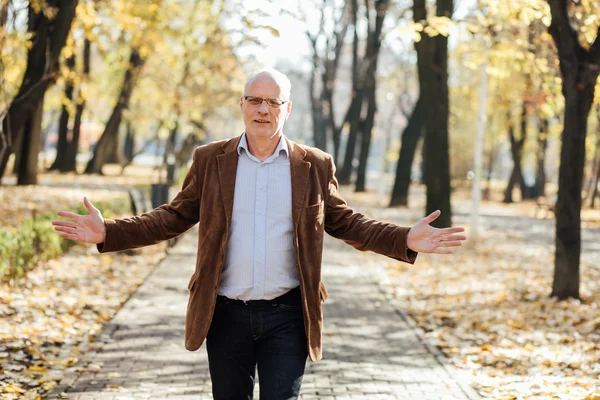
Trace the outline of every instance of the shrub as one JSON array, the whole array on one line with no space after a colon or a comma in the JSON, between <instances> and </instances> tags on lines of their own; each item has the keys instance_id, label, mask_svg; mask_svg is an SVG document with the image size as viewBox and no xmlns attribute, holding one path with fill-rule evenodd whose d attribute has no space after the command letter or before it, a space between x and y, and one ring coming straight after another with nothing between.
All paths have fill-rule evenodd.
<instances>
[{"instance_id":1,"label":"shrub","mask_svg":"<svg viewBox=\"0 0 600 400\"><path fill-rule=\"evenodd\" d=\"M41 262L56 258L73 246L76 242L64 239L52 228L51 221L56 218L56 214L44 215L38 215L34 209L31 217L23 221L21 227L8 227L0 232L0 279L14 281L19 279ZM102 212L103 216L108 218L128 214L130 209L129 199L125 198L119 198L112 201L98 202L95 206ZM82 204L72 211L79 214L88 214L87 209Z\"/></svg>"}]
</instances>

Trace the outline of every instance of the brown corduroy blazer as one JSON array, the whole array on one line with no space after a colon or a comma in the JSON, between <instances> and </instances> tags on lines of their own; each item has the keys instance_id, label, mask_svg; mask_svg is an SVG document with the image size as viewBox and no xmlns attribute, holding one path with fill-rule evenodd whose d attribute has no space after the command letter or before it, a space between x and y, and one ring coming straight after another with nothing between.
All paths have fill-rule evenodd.
<instances>
[{"instance_id":1,"label":"brown corduroy blazer","mask_svg":"<svg viewBox=\"0 0 600 400\"><path fill-rule=\"evenodd\" d=\"M199 222L199 229L196 267L188 286L190 294L187 310L185 347L191 351L197 350L205 339L211 323L231 225L234 191L238 158L237 147L241 136L231 139L212 143L198 147L194 152L192 165L185 178L181 190L170 204L164 205L142 215L123 219L105 219L106 235L105 242L97 246L102 253L151 245L180 235ZM327 292L321 280L321 267L324 231L360 250L370 250L398 260L414 263L417 254L407 248L406 242L409 229L369 219L349 208L338 192L334 163L331 156L315 148L297 144L287 139L290 157L295 253L302 297L304 320L310 358L315 362L322 357L322 303L327 297Z\"/></svg>"}]
</instances>

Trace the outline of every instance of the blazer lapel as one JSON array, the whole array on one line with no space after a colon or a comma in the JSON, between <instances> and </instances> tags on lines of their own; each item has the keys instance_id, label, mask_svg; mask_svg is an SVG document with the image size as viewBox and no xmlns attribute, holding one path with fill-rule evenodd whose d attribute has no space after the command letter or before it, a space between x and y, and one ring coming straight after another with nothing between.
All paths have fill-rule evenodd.
<instances>
[{"instance_id":1,"label":"blazer lapel","mask_svg":"<svg viewBox=\"0 0 600 400\"><path fill-rule=\"evenodd\" d=\"M286 138L290 155L291 185L292 183L292 215L295 229L297 227L300 215L303 210L311 163L303 160L307 153L307 152L298 145Z\"/></svg>"},{"instance_id":2,"label":"blazer lapel","mask_svg":"<svg viewBox=\"0 0 600 400\"><path fill-rule=\"evenodd\" d=\"M239 137L226 141L222 146L223 154L217 156L218 169L221 195L225 211L226 218L228 226L231 226L231 222L233 206L238 159L237 147L241 138L241 134Z\"/></svg>"}]
</instances>

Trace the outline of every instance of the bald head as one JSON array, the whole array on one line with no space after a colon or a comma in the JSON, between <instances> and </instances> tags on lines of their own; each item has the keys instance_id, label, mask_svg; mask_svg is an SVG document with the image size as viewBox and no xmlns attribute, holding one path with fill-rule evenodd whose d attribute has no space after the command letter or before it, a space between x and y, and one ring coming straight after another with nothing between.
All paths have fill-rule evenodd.
<instances>
[{"instance_id":1,"label":"bald head","mask_svg":"<svg viewBox=\"0 0 600 400\"><path fill-rule=\"evenodd\" d=\"M282 100L290 100L291 83L287 76L281 72L277 70L273 69L266 69L255 73L249 77L244 87L244 96L248 88L255 80L259 78L266 77L271 78L280 87L281 91Z\"/></svg>"}]
</instances>

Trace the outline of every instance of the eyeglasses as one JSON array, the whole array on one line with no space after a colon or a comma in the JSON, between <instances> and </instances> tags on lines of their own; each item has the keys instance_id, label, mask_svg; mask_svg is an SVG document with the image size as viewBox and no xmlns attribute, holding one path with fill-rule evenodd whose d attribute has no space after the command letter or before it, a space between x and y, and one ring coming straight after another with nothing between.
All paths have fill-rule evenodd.
<instances>
[{"instance_id":1,"label":"eyeglasses","mask_svg":"<svg viewBox=\"0 0 600 400\"><path fill-rule=\"evenodd\" d=\"M244 100L249 103L249 104L254 106L258 106L262 105L263 101L267 101L266 102L269 107L275 108L278 108L290 101L286 101L275 98L271 99L272 98L263 98L252 96L244 96Z\"/></svg>"}]
</instances>

